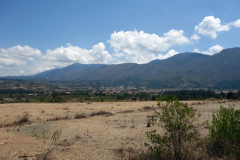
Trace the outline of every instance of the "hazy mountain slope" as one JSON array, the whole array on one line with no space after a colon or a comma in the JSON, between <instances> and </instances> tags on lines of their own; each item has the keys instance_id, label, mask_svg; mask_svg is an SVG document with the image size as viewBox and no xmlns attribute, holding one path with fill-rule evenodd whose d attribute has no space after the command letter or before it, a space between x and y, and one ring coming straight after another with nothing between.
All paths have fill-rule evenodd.
<instances>
[{"instance_id":1,"label":"hazy mountain slope","mask_svg":"<svg viewBox=\"0 0 240 160\"><path fill-rule=\"evenodd\" d=\"M71 65L61 69L56 69L50 70L37 74L31 77L36 78L41 78L55 80L62 80L67 78L70 77L75 76L73 75L78 74L83 71L86 70L93 68L97 68L98 67L103 66L103 64L85 64L75 63Z\"/></svg>"},{"instance_id":2,"label":"hazy mountain slope","mask_svg":"<svg viewBox=\"0 0 240 160\"><path fill-rule=\"evenodd\" d=\"M130 70L134 69L139 64L129 63L124 63L126 64L112 65L105 65L98 68L90 69L82 72L71 77L66 77L65 80L112 80L120 78L125 75L122 73L126 73Z\"/></svg>"},{"instance_id":3,"label":"hazy mountain slope","mask_svg":"<svg viewBox=\"0 0 240 160\"><path fill-rule=\"evenodd\" d=\"M164 79L178 75L183 72L186 68L195 66L200 63L202 63L203 60L208 57L208 56L196 53L183 53L174 56L168 59L163 60L159 60L159 62L143 64L126 64L112 65L108 65L97 68L91 69L87 71L84 71L72 78L75 79L96 80L120 80L129 79L129 77L133 77L141 79L141 80Z\"/></svg>"}]
</instances>

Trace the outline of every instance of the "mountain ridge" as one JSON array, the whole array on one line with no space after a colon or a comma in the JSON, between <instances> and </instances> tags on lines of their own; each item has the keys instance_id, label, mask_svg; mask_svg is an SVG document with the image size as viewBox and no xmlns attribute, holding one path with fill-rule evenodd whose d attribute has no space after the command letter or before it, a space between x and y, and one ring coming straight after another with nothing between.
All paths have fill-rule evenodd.
<instances>
[{"instance_id":1,"label":"mountain ridge","mask_svg":"<svg viewBox=\"0 0 240 160\"><path fill-rule=\"evenodd\" d=\"M135 85L139 84L148 86L151 88L161 88L202 87L222 85L230 84L230 82L234 82L236 85L240 76L240 47L225 49L218 53L211 56L198 53L184 52L186 53L180 53L167 59L149 61L151 62L145 64L127 63L111 65L97 64L84 64L76 63L61 69L54 69L30 76L25 76L22 78L26 79L30 78L35 79L70 81L100 81L107 82L104 84L111 85L115 84L122 85Z\"/></svg>"}]
</instances>

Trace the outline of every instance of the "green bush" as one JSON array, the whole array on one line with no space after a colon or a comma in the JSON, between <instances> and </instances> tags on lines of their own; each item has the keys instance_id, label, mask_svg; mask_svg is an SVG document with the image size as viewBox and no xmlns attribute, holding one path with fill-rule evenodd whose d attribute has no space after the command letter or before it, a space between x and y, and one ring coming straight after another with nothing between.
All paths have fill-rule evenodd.
<instances>
[{"instance_id":1,"label":"green bush","mask_svg":"<svg viewBox=\"0 0 240 160\"><path fill-rule=\"evenodd\" d=\"M146 133L152 144L145 143L145 145L152 153L151 157L154 159L169 159L188 159L190 154L187 153L189 148L193 149L193 142L199 141L197 129L200 125L193 122L196 120L197 113L196 110L186 104L178 102L175 97L175 101L169 100L165 103L159 102L158 100L158 104L160 107L161 112L155 111L155 116L151 120L152 124L154 125L158 124L165 130L165 134L163 136L156 133L156 130L151 131ZM163 99L167 99L170 97L163 97ZM199 118L202 115L198 114Z\"/></svg>"},{"instance_id":2,"label":"green bush","mask_svg":"<svg viewBox=\"0 0 240 160\"><path fill-rule=\"evenodd\" d=\"M101 102L104 102L104 100L105 99L101 98Z\"/></svg>"},{"instance_id":3,"label":"green bush","mask_svg":"<svg viewBox=\"0 0 240 160\"><path fill-rule=\"evenodd\" d=\"M240 110L234 110L234 104L233 106L229 106L229 108L227 108L220 106L220 111L219 113L215 115L213 114L212 124L209 127L210 136L211 144L210 149L211 147L212 152L216 154L217 156L222 157L223 155L234 156L240 158Z\"/></svg>"}]
</instances>

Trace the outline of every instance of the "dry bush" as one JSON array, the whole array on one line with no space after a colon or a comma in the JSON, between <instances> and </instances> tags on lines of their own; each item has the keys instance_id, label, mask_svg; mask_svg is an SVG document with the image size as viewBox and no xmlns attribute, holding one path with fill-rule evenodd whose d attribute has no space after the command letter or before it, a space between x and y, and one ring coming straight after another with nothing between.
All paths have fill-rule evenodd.
<instances>
[{"instance_id":1,"label":"dry bush","mask_svg":"<svg viewBox=\"0 0 240 160\"><path fill-rule=\"evenodd\" d=\"M51 119L47 119L47 121L52 121L65 120L71 118L67 115L63 117L57 116L56 117Z\"/></svg>"},{"instance_id":2,"label":"dry bush","mask_svg":"<svg viewBox=\"0 0 240 160\"><path fill-rule=\"evenodd\" d=\"M18 124L22 124L28 122L29 122L29 114L27 113L25 113L19 120L14 123Z\"/></svg>"},{"instance_id":3,"label":"dry bush","mask_svg":"<svg viewBox=\"0 0 240 160\"><path fill-rule=\"evenodd\" d=\"M133 110L125 110L123 111L118 112L120 113L131 113L135 111Z\"/></svg>"},{"instance_id":4,"label":"dry bush","mask_svg":"<svg viewBox=\"0 0 240 160\"><path fill-rule=\"evenodd\" d=\"M149 106L144 106L143 109L146 110L152 110L154 108Z\"/></svg>"},{"instance_id":5,"label":"dry bush","mask_svg":"<svg viewBox=\"0 0 240 160\"><path fill-rule=\"evenodd\" d=\"M86 115L83 113L79 114L77 113L74 118L77 119L86 118Z\"/></svg>"},{"instance_id":6,"label":"dry bush","mask_svg":"<svg viewBox=\"0 0 240 160\"><path fill-rule=\"evenodd\" d=\"M113 113L101 110L97 112L93 112L89 115L92 116L105 115L107 117L108 116L112 116L113 114Z\"/></svg>"}]
</instances>

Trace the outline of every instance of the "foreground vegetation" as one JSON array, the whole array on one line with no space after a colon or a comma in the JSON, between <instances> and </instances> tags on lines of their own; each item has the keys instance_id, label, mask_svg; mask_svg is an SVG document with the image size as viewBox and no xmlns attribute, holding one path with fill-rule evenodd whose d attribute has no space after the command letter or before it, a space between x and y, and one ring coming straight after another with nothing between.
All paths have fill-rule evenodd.
<instances>
[{"instance_id":1,"label":"foreground vegetation","mask_svg":"<svg viewBox=\"0 0 240 160\"><path fill-rule=\"evenodd\" d=\"M160 111L155 111L154 115L150 121L152 125L158 125L165 130L165 134L158 134L156 130L146 132L147 136L150 141L144 145L148 148L148 152L140 152L130 159L173 159L177 160L186 159L240 159L240 110L236 110L231 105L227 108L220 106L220 112L214 115L211 122L206 121L202 123L198 123L198 119L201 115L194 109L186 104L179 102L175 96L173 99L170 99L165 103L158 101L158 105L160 106ZM209 132L208 136L203 137L199 134L199 130L203 128L207 128Z\"/></svg>"}]
</instances>

